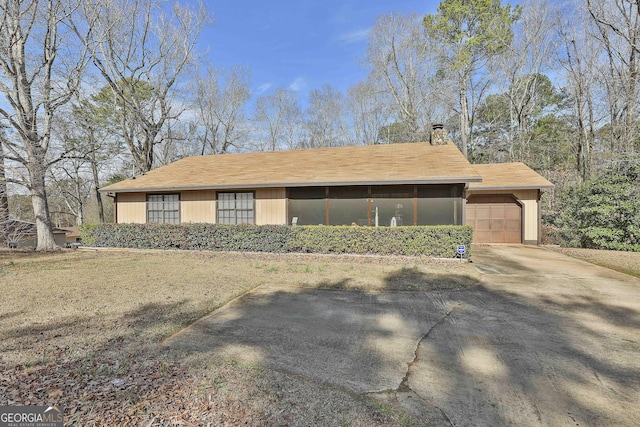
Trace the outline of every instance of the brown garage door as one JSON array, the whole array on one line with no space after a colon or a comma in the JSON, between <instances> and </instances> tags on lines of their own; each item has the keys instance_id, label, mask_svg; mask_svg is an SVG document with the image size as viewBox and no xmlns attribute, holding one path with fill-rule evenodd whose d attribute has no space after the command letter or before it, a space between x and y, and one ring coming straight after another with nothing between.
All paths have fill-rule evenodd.
<instances>
[{"instance_id":1,"label":"brown garage door","mask_svg":"<svg viewBox=\"0 0 640 427\"><path fill-rule=\"evenodd\" d=\"M474 227L474 243L522 243L522 211L521 207L511 195L473 195L467 200L466 209L466 224Z\"/></svg>"}]
</instances>

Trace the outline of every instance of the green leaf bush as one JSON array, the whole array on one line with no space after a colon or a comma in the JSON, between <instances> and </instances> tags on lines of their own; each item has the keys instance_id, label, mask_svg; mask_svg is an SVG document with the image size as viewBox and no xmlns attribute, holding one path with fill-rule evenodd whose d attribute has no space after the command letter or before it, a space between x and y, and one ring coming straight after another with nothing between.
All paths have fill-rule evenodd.
<instances>
[{"instance_id":1,"label":"green leaf bush","mask_svg":"<svg viewBox=\"0 0 640 427\"><path fill-rule=\"evenodd\" d=\"M565 196L563 213L558 222L561 228L563 242L567 246L640 252L640 163L628 161L619 163L606 170L598 177L591 180L576 188L570 189Z\"/></svg>"},{"instance_id":2,"label":"green leaf bush","mask_svg":"<svg viewBox=\"0 0 640 427\"><path fill-rule=\"evenodd\" d=\"M367 227L347 226L299 226L293 227L282 225L232 225L196 223L178 224L94 224L80 226L80 235L85 246L148 249L172 249L282 253L292 252L315 253L399 255L423 255L436 257L453 258L457 256L457 245L463 244L469 248L472 239L473 229L468 226Z\"/></svg>"}]
</instances>

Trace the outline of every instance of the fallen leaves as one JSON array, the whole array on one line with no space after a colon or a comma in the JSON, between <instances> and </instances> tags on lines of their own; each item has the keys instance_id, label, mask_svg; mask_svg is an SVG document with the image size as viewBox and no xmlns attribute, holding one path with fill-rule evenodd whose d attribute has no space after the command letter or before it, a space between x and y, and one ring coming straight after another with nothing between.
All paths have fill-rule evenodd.
<instances>
[{"instance_id":1,"label":"fallen leaves","mask_svg":"<svg viewBox=\"0 0 640 427\"><path fill-rule=\"evenodd\" d=\"M140 360L132 359L116 378L110 374L114 368L115 360L69 361L61 363L52 363L30 369L2 366L0 379L1 405L57 405L64 408L65 422L71 425L170 425L177 426L208 425L267 425L268 416L248 410L237 402L213 399L214 388L203 394L198 378L191 376L175 361L154 360L139 354Z\"/></svg>"}]
</instances>

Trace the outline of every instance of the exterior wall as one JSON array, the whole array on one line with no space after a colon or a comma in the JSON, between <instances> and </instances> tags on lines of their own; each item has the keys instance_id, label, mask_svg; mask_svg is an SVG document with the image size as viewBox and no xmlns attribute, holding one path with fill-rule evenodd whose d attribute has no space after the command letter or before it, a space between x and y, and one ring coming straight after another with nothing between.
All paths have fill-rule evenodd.
<instances>
[{"instance_id":1,"label":"exterior wall","mask_svg":"<svg viewBox=\"0 0 640 427\"><path fill-rule=\"evenodd\" d=\"M57 245L61 247L65 247L66 245L66 234L64 233L54 233L54 239Z\"/></svg>"},{"instance_id":2,"label":"exterior wall","mask_svg":"<svg viewBox=\"0 0 640 427\"><path fill-rule=\"evenodd\" d=\"M211 223L216 223L217 211L216 190L198 190L196 191L181 191L180 196L180 219L182 223L192 222ZM271 189L255 189L255 220L257 225L276 224L286 224L286 193L284 188L275 188ZM117 223L146 223L146 193L120 193L117 197Z\"/></svg>"},{"instance_id":3,"label":"exterior wall","mask_svg":"<svg viewBox=\"0 0 640 427\"><path fill-rule=\"evenodd\" d=\"M523 227L523 242L526 244L538 244L540 235L539 224L539 210L538 191L536 188L535 190L467 190L466 194L467 198L472 195L507 194L513 195L522 205Z\"/></svg>"},{"instance_id":4,"label":"exterior wall","mask_svg":"<svg viewBox=\"0 0 640 427\"><path fill-rule=\"evenodd\" d=\"M284 188L268 188L266 189L257 189L255 193L255 220L257 225L275 224L280 225L287 225L287 213L286 192Z\"/></svg>"},{"instance_id":5,"label":"exterior wall","mask_svg":"<svg viewBox=\"0 0 640 427\"><path fill-rule=\"evenodd\" d=\"M116 200L117 205L116 209L117 209L116 223L146 223L146 193L119 193Z\"/></svg>"},{"instance_id":6,"label":"exterior wall","mask_svg":"<svg viewBox=\"0 0 640 427\"><path fill-rule=\"evenodd\" d=\"M24 236L16 242L18 248L23 249L27 248L28 249L32 249L36 248L37 244L37 236ZM64 248L66 245L66 237L65 233L54 233L54 240L57 245Z\"/></svg>"},{"instance_id":7,"label":"exterior wall","mask_svg":"<svg viewBox=\"0 0 640 427\"><path fill-rule=\"evenodd\" d=\"M35 236L25 236L21 238L16 242L17 248L22 249L28 248L31 249L36 248L37 244L37 237Z\"/></svg>"},{"instance_id":8,"label":"exterior wall","mask_svg":"<svg viewBox=\"0 0 640 427\"><path fill-rule=\"evenodd\" d=\"M216 223L216 192L212 190L203 190L201 191L182 191L180 197L180 218L182 223L192 222L201 223Z\"/></svg>"}]
</instances>

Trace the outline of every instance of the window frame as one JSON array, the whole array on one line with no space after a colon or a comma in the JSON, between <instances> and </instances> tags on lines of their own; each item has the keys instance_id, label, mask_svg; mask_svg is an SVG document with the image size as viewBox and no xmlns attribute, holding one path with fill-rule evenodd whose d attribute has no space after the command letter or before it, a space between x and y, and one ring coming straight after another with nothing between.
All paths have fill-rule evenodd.
<instances>
[{"instance_id":1,"label":"window frame","mask_svg":"<svg viewBox=\"0 0 640 427\"><path fill-rule=\"evenodd\" d=\"M146 193L146 224L181 224L181 193ZM158 203L158 201L151 201L150 198L160 196L162 197L162 209L151 209L151 203ZM150 212L160 212L161 221L150 221ZM170 212L176 212L177 214L175 222L166 220L166 214ZM177 209L166 209L166 203L177 203ZM168 201L164 198L168 196L177 196L177 201Z\"/></svg>"},{"instance_id":2,"label":"window frame","mask_svg":"<svg viewBox=\"0 0 640 427\"><path fill-rule=\"evenodd\" d=\"M236 225L243 224L256 225L256 200L255 191L216 191L216 224L225 224ZM237 204L238 199L237 194L251 194L251 205L250 209L238 209ZM231 209L221 209L221 195L233 194L234 196L233 201L235 206ZM238 212L251 212L251 222L238 222ZM234 222L221 222L221 211L232 212L233 216ZM224 219L228 219L226 215Z\"/></svg>"},{"instance_id":3,"label":"window frame","mask_svg":"<svg viewBox=\"0 0 640 427\"><path fill-rule=\"evenodd\" d=\"M436 207L431 204L425 208L424 203L430 199L437 200L445 199L451 202L452 214L451 221L445 225L462 225L462 208L464 189L464 183L442 184L396 184L373 185L367 186L367 215L357 219L357 225L375 226L375 204L379 201L394 199L402 199L407 202L406 211L406 220L398 225L410 226L425 225L418 222ZM321 225L331 226L330 210L331 211L331 200L347 200L335 196L340 193L348 193L351 189L364 187L365 186L328 186L288 187L286 191L287 224L291 225L292 215L292 201L301 202L305 200L311 200L324 201L324 221ZM305 198L305 189L309 189L312 194ZM320 192L324 192L324 198L319 197ZM301 224L300 218L297 225ZM337 187L339 191L334 191Z\"/></svg>"}]
</instances>

